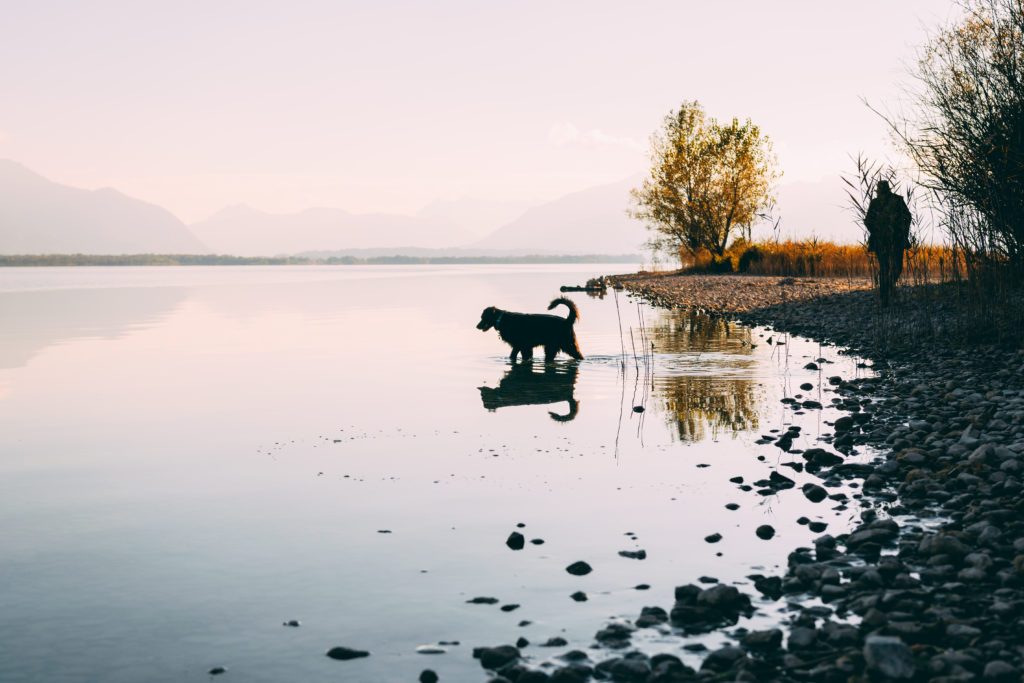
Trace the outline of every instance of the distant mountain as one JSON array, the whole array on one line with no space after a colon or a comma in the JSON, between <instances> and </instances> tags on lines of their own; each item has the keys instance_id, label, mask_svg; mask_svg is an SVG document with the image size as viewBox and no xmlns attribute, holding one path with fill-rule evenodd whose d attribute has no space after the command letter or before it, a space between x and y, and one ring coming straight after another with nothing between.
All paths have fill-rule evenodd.
<instances>
[{"instance_id":1,"label":"distant mountain","mask_svg":"<svg viewBox=\"0 0 1024 683\"><path fill-rule=\"evenodd\" d=\"M439 225L450 225L465 231L478 239L484 237L503 225L517 218L528 209L538 204L524 201L509 201L481 200L470 198L463 198L455 200L435 200L421 209L415 216Z\"/></svg>"},{"instance_id":2,"label":"distant mountain","mask_svg":"<svg viewBox=\"0 0 1024 683\"><path fill-rule=\"evenodd\" d=\"M99 254L160 253L204 253L206 249L181 221L163 208L129 197L113 189L85 190L55 183L10 160L0 160L0 254L72 253Z\"/></svg>"},{"instance_id":3,"label":"distant mountain","mask_svg":"<svg viewBox=\"0 0 1024 683\"><path fill-rule=\"evenodd\" d=\"M638 253L647 239L647 231L642 223L628 216L629 190L638 184L638 178L630 178L616 183L594 187L566 195L560 198L527 210L519 217L503 226L485 238L468 245L468 249L512 251L533 254L615 254Z\"/></svg>"},{"instance_id":4,"label":"distant mountain","mask_svg":"<svg viewBox=\"0 0 1024 683\"><path fill-rule=\"evenodd\" d=\"M213 216L190 226L194 233L216 252L244 256L269 256L302 252L351 249L414 247L447 247L463 243L472 238L470 234L458 228L434 223L417 217L389 214L355 214L336 208L311 208L295 213L281 214L267 213L242 204L224 209Z\"/></svg>"}]
</instances>

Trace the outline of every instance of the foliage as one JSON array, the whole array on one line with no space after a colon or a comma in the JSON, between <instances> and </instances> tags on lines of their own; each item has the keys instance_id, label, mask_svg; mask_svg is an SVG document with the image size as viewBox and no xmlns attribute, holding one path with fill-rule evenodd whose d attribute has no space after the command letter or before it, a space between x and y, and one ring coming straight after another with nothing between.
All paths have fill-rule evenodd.
<instances>
[{"instance_id":1,"label":"foliage","mask_svg":"<svg viewBox=\"0 0 1024 683\"><path fill-rule=\"evenodd\" d=\"M633 192L633 216L644 221L653 233L651 244L655 249L673 253L682 248L694 254L703 249L722 257L731 238L736 231L749 237L752 225L773 207L772 186L780 176L770 140L749 119L742 122L735 118L723 124L707 116L699 103L693 101L684 103L665 117L662 129L652 137L650 175Z\"/></svg>"},{"instance_id":2,"label":"foliage","mask_svg":"<svg viewBox=\"0 0 1024 683\"><path fill-rule=\"evenodd\" d=\"M963 249L972 259L1008 263L1019 269L1024 259L1024 0L963 0L964 17L936 33L921 54L915 74L919 86L913 109L891 124L925 177L925 184L934 191L942 223L954 245Z\"/></svg>"}]
</instances>

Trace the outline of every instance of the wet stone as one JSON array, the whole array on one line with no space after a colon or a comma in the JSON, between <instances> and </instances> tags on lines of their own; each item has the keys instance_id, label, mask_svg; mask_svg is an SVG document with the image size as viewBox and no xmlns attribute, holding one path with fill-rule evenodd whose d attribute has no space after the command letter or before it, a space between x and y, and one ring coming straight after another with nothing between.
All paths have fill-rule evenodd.
<instances>
[{"instance_id":1,"label":"wet stone","mask_svg":"<svg viewBox=\"0 0 1024 683\"><path fill-rule=\"evenodd\" d=\"M632 629L627 625L620 623L613 623L598 631L595 635L595 639L604 646L613 649L621 649L629 646L632 633Z\"/></svg>"},{"instance_id":2,"label":"wet stone","mask_svg":"<svg viewBox=\"0 0 1024 683\"><path fill-rule=\"evenodd\" d=\"M218 666L210 669L208 672L209 675L219 675L223 674L227 672L227 668L222 666Z\"/></svg>"},{"instance_id":3,"label":"wet stone","mask_svg":"<svg viewBox=\"0 0 1024 683\"><path fill-rule=\"evenodd\" d=\"M504 645L493 647L484 647L474 648L472 655L479 660L483 668L491 670L497 670L520 659L521 655L519 649L510 645Z\"/></svg>"},{"instance_id":4,"label":"wet stone","mask_svg":"<svg viewBox=\"0 0 1024 683\"><path fill-rule=\"evenodd\" d=\"M496 604L500 601L497 598L485 596L481 596L479 597L475 597L466 601L468 605L469 604L476 604L491 605Z\"/></svg>"},{"instance_id":5,"label":"wet stone","mask_svg":"<svg viewBox=\"0 0 1024 683\"><path fill-rule=\"evenodd\" d=\"M782 630L776 629L759 631L750 631L742 637L741 643L745 648L753 650L776 650L780 648L783 638Z\"/></svg>"},{"instance_id":6,"label":"wet stone","mask_svg":"<svg viewBox=\"0 0 1024 683\"><path fill-rule=\"evenodd\" d=\"M901 639L889 636L876 636L867 637L864 645L863 654L868 670L890 679L913 679L916 669L912 651Z\"/></svg>"},{"instance_id":7,"label":"wet stone","mask_svg":"<svg viewBox=\"0 0 1024 683\"><path fill-rule=\"evenodd\" d=\"M765 524L758 527L755 532L757 536L763 540L769 540L774 537L775 533L775 529L770 525Z\"/></svg>"},{"instance_id":8,"label":"wet stone","mask_svg":"<svg viewBox=\"0 0 1024 683\"><path fill-rule=\"evenodd\" d=\"M334 660L345 661L360 658L364 658L370 655L369 651L364 651L341 646L336 646L327 651L326 656Z\"/></svg>"},{"instance_id":9,"label":"wet stone","mask_svg":"<svg viewBox=\"0 0 1024 683\"><path fill-rule=\"evenodd\" d=\"M701 670L708 670L716 672L724 672L730 670L740 661L746 658L746 653L740 648L733 646L725 646L708 654L701 666Z\"/></svg>"},{"instance_id":10,"label":"wet stone","mask_svg":"<svg viewBox=\"0 0 1024 683\"><path fill-rule=\"evenodd\" d=\"M586 561L577 561L566 567L566 571L570 574L576 576L583 576L592 572L592 568Z\"/></svg>"},{"instance_id":11,"label":"wet stone","mask_svg":"<svg viewBox=\"0 0 1024 683\"><path fill-rule=\"evenodd\" d=\"M520 532L512 532L508 537L505 544L511 549L517 551L523 549L525 545L525 538Z\"/></svg>"},{"instance_id":12,"label":"wet stone","mask_svg":"<svg viewBox=\"0 0 1024 683\"><path fill-rule=\"evenodd\" d=\"M642 560L646 559L647 555L646 550L640 549L642 550L632 551L625 550L617 552L619 556L630 559Z\"/></svg>"},{"instance_id":13,"label":"wet stone","mask_svg":"<svg viewBox=\"0 0 1024 683\"><path fill-rule=\"evenodd\" d=\"M722 540L722 535L719 533L715 533L710 535L709 535L704 538L705 542L712 544L717 543Z\"/></svg>"},{"instance_id":14,"label":"wet stone","mask_svg":"<svg viewBox=\"0 0 1024 683\"><path fill-rule=\"evenodd\" d=\"M577 602L584 602L588 600L588 597L586 593L582 591L577 591L570 595L571 599Z\"/></svg>"},{"instance_id":15,"label":"wet stone","mask_svg":"<svg viewBox=\"0 0 1024 683\"><path fill-rule=\"evenodd\" d=\"M439 679L437 673L432 670L428 669L424 669L420 674L418 679L420 683L438 683Z\"/></svg>"},{"instance_id":16,"label":"wet stone","mask_svg":"<svg viewBox=\"0 0 1024 683\"><path fill-rule=\"evenodd\" d=\"M827 491L821 486L811 483L807 483L801 489L805 497L812 502L817 503L825 499L828 495Z\"/></svg>"}]
</instances>

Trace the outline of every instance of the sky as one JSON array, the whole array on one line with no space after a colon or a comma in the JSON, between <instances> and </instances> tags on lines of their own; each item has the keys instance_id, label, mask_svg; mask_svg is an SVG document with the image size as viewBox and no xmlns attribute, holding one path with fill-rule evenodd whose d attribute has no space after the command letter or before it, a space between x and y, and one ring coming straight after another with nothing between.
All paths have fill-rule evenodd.
<instances>
[{"instance_id":1,"label":"sky","mask_svg":"<svg viewBox=\"0 0 1024 683\"><path fill-rule=\"evenodd\" d=\"M773 139L785 182L817 182L849 170L855 153L894 157L884 123L861 102L897 109L916 53L930 31L957 15L952 0L671 2L395 0L364 2L297 0L275 2L126 0L65 2L0 0L0 157L16 160L53 180L85 188L111 187L165 207L189 223L236 203L281 213L321 205L359 212L413 213L433 200L476 199L541 201L644 171L649 137L666 113L685 100L697 99L717 118L750 117Z\"/></svg>"}]
</instances>

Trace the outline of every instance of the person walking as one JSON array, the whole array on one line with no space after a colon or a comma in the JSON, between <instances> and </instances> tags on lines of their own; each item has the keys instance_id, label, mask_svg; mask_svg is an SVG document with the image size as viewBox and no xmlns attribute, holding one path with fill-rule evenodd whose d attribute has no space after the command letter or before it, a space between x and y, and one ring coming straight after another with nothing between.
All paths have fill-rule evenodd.
<instances>
[{"instance_id":1,"label":"person walking","mask_svg":"<svg viewBox=\"0 0 1024 683\"><path fill-rule=\"evenodd\" d=\"M871 201L863 222L868 232L868 250L876 256L879 266L879 286L881 302L884 307L890 304L893 289L902 272L904 252L910 243L910 230L912 216L903 197L892 192L889 182L881 179L877 184L876 195Z\"/></svg>"}]
</instances>

